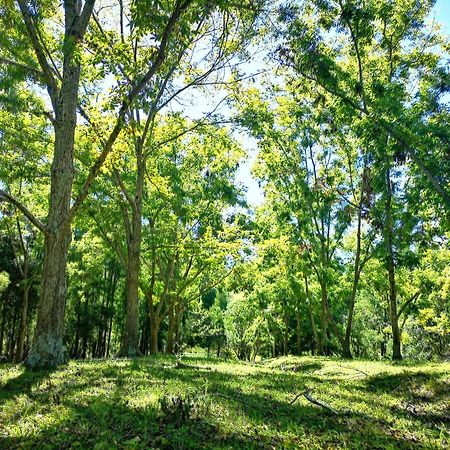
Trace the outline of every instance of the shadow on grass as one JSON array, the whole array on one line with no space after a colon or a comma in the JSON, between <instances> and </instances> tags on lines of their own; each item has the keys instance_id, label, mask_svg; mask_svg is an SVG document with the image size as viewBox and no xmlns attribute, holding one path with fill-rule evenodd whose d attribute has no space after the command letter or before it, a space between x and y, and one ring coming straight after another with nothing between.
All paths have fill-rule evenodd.
<instances>
[{"instance_id":1,"label":"shadow on grass","mask_svg":"<svg viewBox=\"0 0 450 450\"><path fill-rule=\"evenodd\" d=\"M450 384L440 379L442 374L438 372L415 372L405 371L397 374L390 374L385 372L370 376L364 380L364 385L361 389L367 389L371 392L380 392L393 395L404 395L406 394L420 396L420 390L426 389L431 390L430 400L435 398L439 398L443 395L448 395Z\"/></svg>"},{"instance_id":2,"label":"shadow on grass","mask_svg":"<svg viewBox=\"0 0 450 450\"><path fill-rule=\"evenodd\" d=\"M392 431L390 423L369 416L349 415L337 416L302 399L292 403L295 394L318 380L306 371L298 373L292 372L259 373L255 372L234 374L229 371L203 370L192 367L175 368L175 359L154 357L142 359L76 363L66 368L56 396L53 388L41 390L29 398L34 406L28 411L18 410L7 419L10 426L21 414L24 425L33 414L34 429L22 431L20 437L3 435L0 439L0 448L10 449L21 448L92 448L96 450L120 448L145 449L149 448L172 449L228 448L232 449L275 448L412 448L421 446ZM178 395L194 391L205 405L201 415L180 425L172 423L163 417L155 399L139 402L147 396ZM52 375L52 371L24 372L1 387L0 399L9 400L10 408L14 407L12 399L21 394L30 394L33 388ZM403 380L402 375L381 374L369 378L362 387L376 393L394 387ZM185 359L188 364L198 363L199 357ZM427 380L428 374L418 373L418 379ZM399 417L403 411L393 411ZM36 420L38 410L42 418Z\"/></svg>"},{"instance_id":3,"label":"shadow on grass","mask_svg":"<svg viewBox=\"0 0 450 450\"><path fill-rule=\"evenodd\" d=\"M22 372L17 377L10 379L5 383L0 386L0 401L6 401L24 393L30 395L33 388L42 382L42 381L49 380L52 373L59 369L54 368L50 369L33 370L26 367L24 367Z\"/></svg>"}]
</instances>

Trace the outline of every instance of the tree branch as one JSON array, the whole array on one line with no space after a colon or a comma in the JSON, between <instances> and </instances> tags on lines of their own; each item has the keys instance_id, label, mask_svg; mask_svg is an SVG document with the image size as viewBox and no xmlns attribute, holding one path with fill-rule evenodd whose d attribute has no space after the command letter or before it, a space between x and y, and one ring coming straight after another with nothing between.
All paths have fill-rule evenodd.
<instances>
[{"instance_id":1,"label":"tree branch","mask_svg":"<svg viewBox=\"0 0 450 450\"><path fill-rule=\"evenodd\" d=\"M44 78L47 88L54 110L56 111L58 102L59 92L59 88L53 73L53 71L48 62L43 48L39 39L36 27L25 0L18 0L18 4L21 11L24 22L36 56L43 73Z\"/></svg>"},{"instance_id":2,"label":"tree branch","mask_svg":"<svg viewBox=\"0 0 450 450\"><path fill-rule=\"evenodd\" d=\"M192 0L187 0L183 3L177 2L173 12L164 31L156 57L150 68L147 72L135 86L133 86L122 102L115 125L109 137L105 143L102 151L94 164L91 168L87 177L83 185L68 214L67 219L70 222L74 217L81 205L88 195L90 188L112 148L125 122L125 116L134 100L150 81L164 61L166 55L166 51L170 36L178 20L186 8L188 7Z\"/></svg>"},{"instance_id":3,"label":"tree branch","mask_svg":"<svg viewBox=\"0 0 450 450\"><path fill-rule=\"evenodd\" d=\"M5 191L0 189L0 202L5 201L11 204L24 214L31 223L36 226L39 230L45 234L48 234L49 232L46 226L35 216L17 199Z\"/></svg>"},{"instance_id":4,"label":"tree branch","mask_svg":"<svg viewBox=\"0 0 450 450\"><path fill-rule=\"evenodd\" d=\"M421 292L420 290L419 290L408 299L402 306L399 311L397 316L400 317L405 311L408 305L412 303L414 301L420 296Z\"/></svg>"}]
</instances>

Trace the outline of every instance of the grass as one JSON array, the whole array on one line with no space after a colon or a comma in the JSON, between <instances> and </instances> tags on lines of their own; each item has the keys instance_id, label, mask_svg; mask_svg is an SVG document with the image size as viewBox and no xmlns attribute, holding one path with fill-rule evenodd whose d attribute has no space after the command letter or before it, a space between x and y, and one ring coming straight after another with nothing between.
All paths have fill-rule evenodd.
<instances>
[{"instance_id":1,"label":"grass","mask_svg":"<svg viewBox=\"0 0 450 450\"><path fill-rule=\"evenodd\" d=\"M328 358L290 357L265 361L255 365L221 361L191 356L184 357L182 366L177 368L174 358L160 356L131 360L111 360L73 361L57 370L29 372L23 366L0 365L0 449L50 449L73 448L101 450L106 449L254 449L374 448L383 449L422 448L450 448L450 364L395 365L383 362L345 361ZM311 389L313 397L332 406L339 414L312 404L303 395L293 402L295 396L307 388Z\"/></svg>"}]
</instances>

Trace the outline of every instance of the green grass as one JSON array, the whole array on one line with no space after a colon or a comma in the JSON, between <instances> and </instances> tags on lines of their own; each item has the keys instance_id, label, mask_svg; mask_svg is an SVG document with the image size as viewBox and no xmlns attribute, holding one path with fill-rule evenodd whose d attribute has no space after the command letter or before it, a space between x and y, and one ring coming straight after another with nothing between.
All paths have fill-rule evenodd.
<instances>
[{"instance_id":1,"label":"green grass","mask_svg":"<svg viewBox=\"0 0 450 450\"><path fill-rule=\"evenodd\" d=\"M19 366L0 366L0 448L41 449L79 448L94 449L199 449L203 448L228 449L262 448L266 449L363 448L395 449L404 448L450 448L450 364L396 365L383 362L347 361L323 358L282 358L263 362L257 365L218 361L186 356L182 362L193 367L175 368L175 359L167 357L150 357L132 360L73 361L57 370L30 372ZM337 415L310 402L302 395L294 402L295 395L307 388L312 389L312 396L339 411ZM182 402L182 407L171 406L174 402Z\"/></svg>"}]
</instances>

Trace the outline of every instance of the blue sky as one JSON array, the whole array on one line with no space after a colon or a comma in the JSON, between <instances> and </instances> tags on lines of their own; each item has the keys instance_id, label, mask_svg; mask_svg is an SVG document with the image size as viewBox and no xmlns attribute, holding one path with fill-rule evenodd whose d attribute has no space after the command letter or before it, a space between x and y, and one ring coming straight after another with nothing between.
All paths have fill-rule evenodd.
<instances>
[{"instance_id":1,"label":"blue sky","mask_svg":"<svg viewBox=\"0 0 450 450\"><path fill-rule=\"evenodd\" d=\"M247 189L246 197L250 205L257 206L263 202L263 194L256 181L251 175L251 168L253 165L256 154L254 143L242 136L243 144L250 152L249 158L239 169L237 177L238 181L244 184ZM434 8L436 20L444 26L442 31L450 37L450 0L437 0Z\"/></svg>"},{"instance_id":2,"label":"blue sky","mask_svg":"<svg viewBox=\"0 0 450 450\"><path fill-rule=\"evenodd\" d=\"M435 7L436 17L437 20L445 25L445 29L447 34L450 35L450 0L437 0Z\"/></svg>"}]
</instances>

